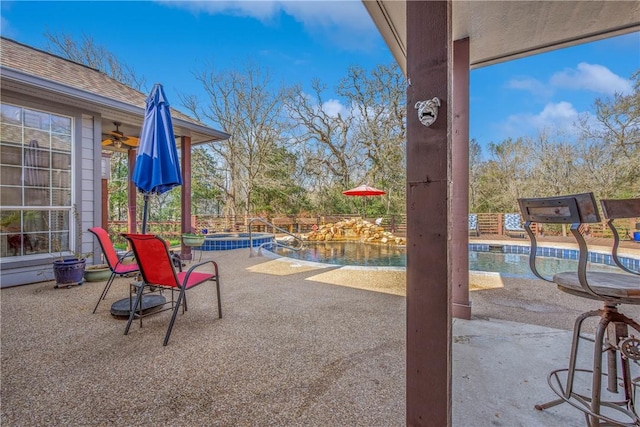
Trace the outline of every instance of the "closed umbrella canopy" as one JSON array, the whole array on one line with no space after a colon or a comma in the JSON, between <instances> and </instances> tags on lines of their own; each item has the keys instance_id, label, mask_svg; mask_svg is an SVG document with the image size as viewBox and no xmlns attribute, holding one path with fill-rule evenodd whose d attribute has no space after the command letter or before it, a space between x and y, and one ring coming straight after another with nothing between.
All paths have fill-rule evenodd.
<instances>
[{"instance_id":1,"label":"closed umbrella canopy","mask_svg":"<svg viewBox=\"0 0 640 427\"><path fill-rule=\"evenodd\" d=\"M146 226L148 206L148 198L150 194L161 194L177 186L182 185L182 179L168 101L161 84L155 84L146 102L145 116L139 141L138 152L132 178L135 185L145 195L145 201L143 215L142 233L146 233Z\"/></svg>"},{"instance_id":2,"label":"closed umbrella canopy","mask_svg":"<svg viewBox=\"0 0 640 427\"><path fill-rule=\"evenodd\" d=\"M343 191L342 195L343 194L347 196L378 196L386 194L386 192L382 190L366 185L361 185L349 190Z\"/></svg>"}]
</instances>

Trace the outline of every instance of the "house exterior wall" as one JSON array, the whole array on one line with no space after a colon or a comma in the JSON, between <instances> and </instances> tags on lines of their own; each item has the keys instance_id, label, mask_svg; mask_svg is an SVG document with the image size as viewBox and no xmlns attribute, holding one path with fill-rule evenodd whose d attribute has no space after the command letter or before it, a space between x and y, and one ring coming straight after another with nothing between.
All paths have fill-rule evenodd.
<instances>
[{"instance_id":1,"label":"house exterior wall","mask_svg":"<svg viewBox=\"0 0 640 427\"><path fill-rule=\"evenodd\" d=\"M81 213L81 225L80 229L82 232L82 247L80 251L83 254L91 254L88 259L88 263L92 263L94 256L94 239L92 234L86 230L101 223L96 218L100 218L101 212L101 204L99 203L101 199L100 139L100 129L97 130L97 141L96 138L96 123L99 128L99 121L95 120L93 115L86 114L82 114L81 119L81 137L80 156L78 156L78 170L81 172L78 178L80 182L80 191L76 198L76 203Z\"/></svg>"},{"instance_id":2,"label":"house exterior wall","mask_svg":"<svg viewBox=\"0 0 640 427\"><path fill-rule=\"evenodd\" d=\"M100 180L100 118L97 114L45 99L3 90L0 94L3 103L16 105L72 117L73 121L72 170L72 202L77 213L81 232L81 247L73 249L84 254L94 252L93 236L85 231L95 224L101 213ZM0 287L6 287L53 280L52 264L53 254L39 254L15 257L0 258ZM74 235L77 227L70 225L72 248L77 241ZM74 212L70 221L75 225ZM87 263L94 263L93 258L89 258Z\"/></svg>"}]
</instances>

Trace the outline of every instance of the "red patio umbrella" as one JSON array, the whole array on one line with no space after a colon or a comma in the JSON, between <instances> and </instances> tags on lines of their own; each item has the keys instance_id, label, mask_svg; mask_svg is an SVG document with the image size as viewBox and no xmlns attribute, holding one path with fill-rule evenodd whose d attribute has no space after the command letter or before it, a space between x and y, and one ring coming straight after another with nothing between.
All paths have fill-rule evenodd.
<instances>
[{"instance_id":1,"label":"red patio umbrella","mask_svg":"<svg viewBox=\"0 0 640 427\"><path fill-rule=\"evenodd\" d=\"M366 185L361 185L349 190L343 191L343 194L349 196L377 196L386 194L386 192L382 190Z\"/></svg>"},{"instance_id":2,"label":"red patio umbrella","mask_svg":"<svg viewBox=\"0 0 640 427\"><path fill-rule=\"evenodd\" d=\"M362 185L342 192L343 195L350 196L368 197L369 196L380 196L386 194L385 190L381 190L367 185ZM363 204L364 204L364 209L363 216L366 216L366 198Z\"/></svg>"}]
</instances>

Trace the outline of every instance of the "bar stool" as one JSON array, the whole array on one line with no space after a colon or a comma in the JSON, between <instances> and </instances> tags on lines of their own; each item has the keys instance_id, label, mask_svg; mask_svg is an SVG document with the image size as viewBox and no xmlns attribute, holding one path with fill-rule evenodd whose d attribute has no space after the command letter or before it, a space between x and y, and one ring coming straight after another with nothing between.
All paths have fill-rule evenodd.
<instances>
[{"instance_id":1,"label":"bar stool","mask_svg":"<svg viewBox=\"0 0 640 427\"><path fill-rule=\"evenodd\" d=\"M552 371L547 378L549 386L560 398L535 407L541 411L563 403L568 403L583 412L588 426L640 426L640 419L636 413L634 388L637 381L631 376L630 362L640 362L640 324L618 311L619 304L640 304L640 277L627 271L619 273L590 271L588 267L589 255L587 243L580 230L586 225L601 222L594 196L591 192L557 197L517 199L525 222L524 227L531 241L530 268L537 277L556 284L559 290L579 297L603 301L603 308L581 314L575 321L568 367ZM545 224L570 224L570 230L578 245L578 265L576 270L557 273L551 279L543 276L536 267L536 258L539 254L537 238L531 228L532 223ZM606 211L620 219L623 215L640 216L640 203L638 198L615 202L616 207ZM586 369L577 367L579 346L585 340L594 344L592 365ZM582 333L585 320L593 318L598 322L593 339ZM591 387L581 387L576 377L590 376ZM603 369L603 357L606 353L607 357L606 369ZM619 241L614 240L614 252L617 257L617 245ZM603 388L603 377L607 385Z\"/></svg>"}]
</instances>

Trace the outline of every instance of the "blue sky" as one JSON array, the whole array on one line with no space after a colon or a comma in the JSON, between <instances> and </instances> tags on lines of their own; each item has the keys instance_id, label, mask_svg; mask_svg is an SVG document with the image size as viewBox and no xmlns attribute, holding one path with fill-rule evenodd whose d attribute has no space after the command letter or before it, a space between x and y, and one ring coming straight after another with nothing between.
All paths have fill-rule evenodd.
<instances>
[{"instance_id":1,"label":"blue sky","mask_svg":"<svg viewBox=\"0 0 640 427\"><path fill-rule=\"evenodd\" d=\"M173 106L181 110L177 93L204 96L199 83L193 78L193 72L214 68L218 71L241 68L250 60L269 69L274 81L302 85L308 89L313 78L317 78L331 89L344 77L349 65L359 65L367 69L392 62L393 58L360 1L235 1L186 2L182 1L55 2L11 1L2 0L1 35L38 48L45 47L44 31L73 34L78 40L84 34L92 36L96 43L105 47L145 77L148 89L156 82L162 83ZM470 135L484 145L511 137L534 135L543 127L568 131L579 115L591 113L594 99L631 90L630 75L640 68L640 33L627 35L474 70L471 74L471 112ZM334 108L339 100L329 91L325 96Z\"/></svg>"}]
</instances>

